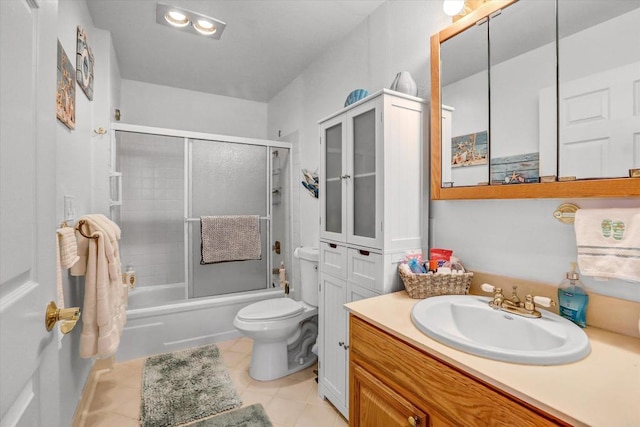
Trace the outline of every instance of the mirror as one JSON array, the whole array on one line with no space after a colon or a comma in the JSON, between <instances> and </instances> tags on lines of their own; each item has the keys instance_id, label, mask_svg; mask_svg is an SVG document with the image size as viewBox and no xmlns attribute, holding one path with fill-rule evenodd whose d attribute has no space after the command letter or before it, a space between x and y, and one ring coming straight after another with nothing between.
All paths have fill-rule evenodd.
<instances>
[{"instance_id":1,"label":"mirror","mask_svg":"<svg viewBox=\"0 0 640 427\"><path fill-rule=\"evenodd\" d=\"M606 136L589 132L608 106L605 95L593 95L593 84L582 95L586 102L578 103L579 92L565 90L563 83L585 77L584 68L602 73L603 62L625 65L633 81L640 81L639 48L611 48L613 32L633 45L640 37L640 29L626 23L638 20L639 1L617 1L591 0L578 2L566 0L558 0L559 42L556 46L556 2L518 2L514 0L493 0L431 37L432 114L431 118L432 160L432 199L587 197L640 196L640 181L627 178L630 169L640 167L640 126L632 118L639 119L640 91L638 83L624 91L622 104L636 106L626 119L626 147L607 143ZM484 120L485 114L476 109L483 90L488 93L486 147L487 162L457 166L461 154L456 152L475 145L475 158L481 155L483 135L476 122ZM568 137L578 123L583 125L585 138ZM603 146L616 147L610 151L623 152L624 163L603 150ZM560 95L566 98L558 113L558 90L555 83L560 78ZM594 7L621 3L605 13L597 12ZM556 176L567 177L571 172L579 180L556 182ZM615 32L607 25L614 16L619 17ZM592 31L601 25L610 33L605 36ZM477 113L475 125L467 119L470 110ZM615 118L609 128L620 129L622 122ZM603 52L588 53L595 43ZM551 176L552 182L538 182L544 176ZM560 73L555 72L558 48ZM617 166L603 167L604 159ZM592 4L590 10L582 10L581 5ZM561 120L572 120L564 129Z\"/></svg>"}]
</instances>

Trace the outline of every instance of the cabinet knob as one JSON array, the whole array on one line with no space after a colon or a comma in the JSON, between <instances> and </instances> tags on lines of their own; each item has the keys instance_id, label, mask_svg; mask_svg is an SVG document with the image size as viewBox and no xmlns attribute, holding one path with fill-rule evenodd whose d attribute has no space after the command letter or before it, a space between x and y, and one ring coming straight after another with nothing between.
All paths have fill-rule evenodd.
<instances>
[{"instance_id":1,"label":"cabinet knob","mask_svg":"<svg viewBox=\"0 0 640 427\"><path fill-rule=\"evenodd\" d=\"M347 350L349 349L349 345L343 345L343 347L346 351Z\"/></svg>"},{"instance_id":2,"label":"cabinet knob","mask_svg":"<svg viewBox=\"0 0 640 427\"><path fill-rule=\"evenodd\" d=\"M347 179L351 178L350 175L346 174L344 175L343 176L342 174L341 179Z\"/></svg>"},{"instance_id":3,"label":"cabinet knob","mask_svg":"<svg viewBox=\"0 0 640 427\"><path fill-rule=\"evenodd\" d=\"M344 342L340 341L339 343L338 341L338 346L341 347L345 346L344 345Z\"/></svg>"},{"instance_id":4,"label":"cabinet knob","mask_svg":"<svg viewBox=\"0 0 640 427\"><path fill-rule=\"evenodd\" d=\"M420 419L417 417L413 416L409 416L408 418L408 422L409 426L414 427L415 427L419 426L420 422Z\"/></svg>"}]
</instances>

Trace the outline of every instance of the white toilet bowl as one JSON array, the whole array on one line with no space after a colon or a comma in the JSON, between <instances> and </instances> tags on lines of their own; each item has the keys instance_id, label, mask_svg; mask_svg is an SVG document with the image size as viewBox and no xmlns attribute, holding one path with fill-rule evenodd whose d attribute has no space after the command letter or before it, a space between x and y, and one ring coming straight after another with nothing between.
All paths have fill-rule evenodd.
<instances>
[{"instance_id":1,"label":"white toilet bowl","mask_svg":"<svg viewBox=\"0 0 640 427\"><path fill-rule=\"evenodd\" d=\"M315 363L316 358L313 354L301 363L297 360L290 360L288 346L300 336L299 332L304 321L308 319L315 321L313 328L315 332L312 344L317 333L317 321L313 317L317 315L318 309L301 302L296 301L289 298L277 298L254 303L244 308L239 311L233 322L234 326L245 335L254 340L249 373L252 378L262 381L273 380L301 370Z\"/></svg>"},{"instance_id":2,"label":"white toilet bowl","mask_svg":"<svg viewBox=\"0 0 640 427\"><path fill-rule=\"evenodd\" d=\"M316 340L318 328L317 319L317 270L318 248L298 248L295 252L295 257L301 261L301 286L299 290L302 294L303 301L296 301L288 297L265 300L248 305L240 310L233 321L234 326L241 332L253 340L253 348L249 373L252 378L263 381L276 379L304 369L316 362L317 356L310 351Z\"/></svg>"}]
</instances>

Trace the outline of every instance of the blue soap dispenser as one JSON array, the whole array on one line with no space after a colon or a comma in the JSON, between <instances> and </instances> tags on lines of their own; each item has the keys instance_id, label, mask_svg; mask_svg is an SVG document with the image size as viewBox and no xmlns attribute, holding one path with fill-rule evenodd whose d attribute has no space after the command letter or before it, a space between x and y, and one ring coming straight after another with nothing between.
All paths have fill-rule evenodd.
<instances>
[{"instance_id":1,"label":"blue soap dispenser","mask_svg":"<svg viewBox=\"0 0 640 427\"><path fill-rule=\"evenodd\" d=\"M571 263L572 267L572 271L566 273L566 277L561 283L558 289L559 313L561 316L570 320L582 328L586 327L586 313L589 297L580 279L579 275L576 271L577 263Z\"/></svg>"}]
</instances>

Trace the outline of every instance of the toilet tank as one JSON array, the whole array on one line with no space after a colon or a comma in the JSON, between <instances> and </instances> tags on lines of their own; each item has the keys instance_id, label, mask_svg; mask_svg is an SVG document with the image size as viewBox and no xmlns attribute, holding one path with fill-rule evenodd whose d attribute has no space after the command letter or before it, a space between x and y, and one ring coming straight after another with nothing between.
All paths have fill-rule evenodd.
<instances>
[{"instance_id":1,"label":"toilet tank","mask_svg":"<svg viewBox=\"0 0 640 427\"><path fill-rule=\"evenodd\" d=\"M300 261L301 285L301 299L306 303L317 308L318 304L318 265L319 251L317 247L297 247L294 252L294 256Z\"/></svg>"}]
</instances>

